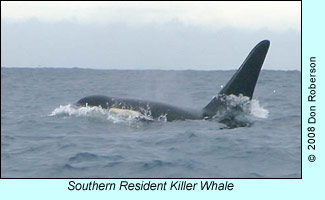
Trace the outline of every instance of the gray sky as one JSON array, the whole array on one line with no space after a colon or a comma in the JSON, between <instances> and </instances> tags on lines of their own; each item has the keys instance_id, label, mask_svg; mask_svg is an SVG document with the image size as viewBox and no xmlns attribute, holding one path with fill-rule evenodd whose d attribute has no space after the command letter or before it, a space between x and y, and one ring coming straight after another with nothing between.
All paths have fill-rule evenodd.
<instances>
[{"instance_id":1,"label":"gray sky","mask_svg":"<svg viewBox=\"0 0 325 200\"><path fill-rule=\"evenodd\" d=\"M263 69L300 70L301 48L300 2L278 2L115 2L1 2L1 66L10 67L73 67L111 69L190 69L205 70L236 69L246 57L255 44L264 39L270 39L271 47Z\"/></svg>"}]
</instances>

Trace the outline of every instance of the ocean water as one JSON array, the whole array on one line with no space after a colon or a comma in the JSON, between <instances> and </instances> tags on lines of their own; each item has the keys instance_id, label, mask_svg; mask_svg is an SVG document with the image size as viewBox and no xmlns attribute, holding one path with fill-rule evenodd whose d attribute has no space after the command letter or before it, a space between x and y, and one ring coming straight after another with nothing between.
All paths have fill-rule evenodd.
<instances>
[{"instance_id":1,"label":"ocean water","mask_svg":"<svg viewBox=\"0 0 325 200\"><path fill-rule=\"evenodd\" d=\"M243 107L243 112L237 119L245 124L237 127L230 127L220 122L217 118L209 120L191 120L167 122L163 120L146 121L130 116L120 116L98 107L77 108L71 105L83 97L95 94L142 99L166 103L182 107L203 108L230 78L235 71L171 71L149 70L102 70L80 69L45 69L1 68L1 176L8 178L37 177L50 178L85 178L208 178L301 178L301 71L278 71L262 70L251 102L240 99L233 102Z\"/></svg>"}]
</instances>

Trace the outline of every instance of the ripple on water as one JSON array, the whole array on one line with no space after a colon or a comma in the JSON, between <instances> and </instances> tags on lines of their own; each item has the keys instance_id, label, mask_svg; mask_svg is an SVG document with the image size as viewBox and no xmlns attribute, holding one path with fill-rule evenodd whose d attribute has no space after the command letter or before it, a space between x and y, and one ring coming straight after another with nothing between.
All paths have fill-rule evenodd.
<instances>
[{"instance_id":1,"label":"ripple on water","mask_svg":"<svg viewBox=\"0 0 325 200\"><path fill-rule=\"evenodd\" d=\"M124 157L120 155L98 155L93 153L85 152L81 152L76 154L75 155L70 157L68 160L71 164L72 163L89 162L96 161L108 160L109 161L116 161L124 159Z\"/></svg>"},{"instance_id":2,"label":"ripple on water","mask_svg":"<svg viewBox=\"0 0 325 200\"><path fill-rule=\"evenodd\" d=\"M71 162L75 162L90 161L94 160L98 158L98 156L94 154L86 152L81 152L83 153L78 153L75 155L69 158L70 163Z\"/></svg>"},{"instance_id":3,"label":"ripple on water","mask_svg":"<svg viewBox=\"0 0 325 200\"><path fill-rule=\"evenodd\" d=\"M170 167L174 165L174 163L160 160L155 160L151 161L142 163L142 168L146 170L159 167L166 167L164 166Z\"/></svg>"}]
</instances>

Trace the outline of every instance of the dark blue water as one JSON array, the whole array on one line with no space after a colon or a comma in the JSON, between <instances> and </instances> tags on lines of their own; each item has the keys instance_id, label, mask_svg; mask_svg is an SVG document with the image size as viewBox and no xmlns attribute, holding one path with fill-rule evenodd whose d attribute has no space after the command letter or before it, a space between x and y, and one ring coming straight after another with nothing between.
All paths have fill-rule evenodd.
<instances>
[{"instance_id":1,"label":"dark blue water","mask_svg":"<svg viewBox=\"0 0 325 200\"><path fill-rule=\"evenodd\" d=\"M1 68L1 167L2 177L142 177L158 177L162 178L173 177L245 178L249 177L258 178L301 177L301 144L301 116L300 71L262 71L256 87L253 101L245 106L241 119L248 123L245 127L230 128L216 120L193 120L166 122L162 120L151 122L144 122L132 117L113 115L100 108L75 108L71 105L84 96L95 94L143 99L167 103L178 106L197 108L203 108L230 78L235 71L160 71L140 70L136 71L122 70L56 69L23 69Z\"/></svg>"}]
</instances>

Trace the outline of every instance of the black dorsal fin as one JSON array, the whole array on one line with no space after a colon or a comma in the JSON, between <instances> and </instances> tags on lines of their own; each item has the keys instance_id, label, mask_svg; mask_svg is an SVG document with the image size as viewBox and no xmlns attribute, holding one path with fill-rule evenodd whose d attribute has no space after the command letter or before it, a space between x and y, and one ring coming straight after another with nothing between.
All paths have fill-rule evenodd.
<instances>
[{"instance_id":1,"label":"black dorsal fin","mask_svg":"<svg viewBox=\"0 0 325 200\"><path fill-rule=\"evenodd\" d=\"M240 67L232 77L230 80L223 88L219 93L218 97L214 97L210 103L203 109L204 116L214 116L218 109L218 104L220 104L220 96L228 95L232 94L238 96L241 94L248 97L252 99L255 87L260 71L265 59L268 50L271 43L267 40L263 40L254 47Z\"/></svg>"},{"instance_id":2,"label":"black dorsal fin","mask_svg":"<svg viewBox=\"0 0 325 200\"><path fill-rule=\"evenodd\" d=\"M241 94L250 98L251 99L253 95L255 87L260 71L265 59L268 50L271 43L267 40L263 40L254 47L240 67L227 84L223 88L219 93L220 94L228 95L232 94L237 96Z\"/></svg>"}]
</instances>

